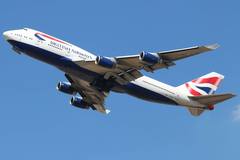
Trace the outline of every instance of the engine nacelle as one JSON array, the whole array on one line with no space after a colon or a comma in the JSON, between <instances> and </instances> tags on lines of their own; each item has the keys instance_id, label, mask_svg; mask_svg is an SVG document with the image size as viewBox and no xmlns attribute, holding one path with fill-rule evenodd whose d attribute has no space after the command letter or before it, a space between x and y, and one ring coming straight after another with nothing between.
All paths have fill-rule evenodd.
<instances>
[{"instance_id":1,"label":"engine nacelle","mask_svg":"<svg viewBox=\"0 0 240 160\"><path fill-rule=\"evenodd\" d=\"M111 68L115 68L117 64L116 60L114 58L99 56L98 55L95 61L95 64L97 64L103 67L113 69Z\"/></svg>"},{"instance_id":2,"label":"engine nacelle","mask_svg":"<svg viewBox=\"0 0 240 160\"><path fill-rule=\"evenodd\" d=\"M75 90L74 90L69 82L59 82L57 85L56 89L59 91L63 92L64 93L72 95L77 93L76 92Z\"/></svg>"},{"instance_id":3,"label":"engine nacelle","mask_svg":"<svg viewBox=\"0 0 240 160\"><path fill-rule=\"evenodd\" d=\"M142 53L141 51L139 58L140 60L149 64L155 64L160 62L161 61L161 57L156 53L152 53L143 51Z\"/></svg>"},{"instance_id":4,"label":"engine nacelle","mask_svg":"<svg viewBox=\"0 0 240 160\"><path fill-rule=\"evenodd\" d=\"M73 107L74 106L78 108L85 109L89 109L90 108L89 104L82 100L82 98L78 97L72 97L70 101L70 103Z\"/></svg>"}]
</instances>

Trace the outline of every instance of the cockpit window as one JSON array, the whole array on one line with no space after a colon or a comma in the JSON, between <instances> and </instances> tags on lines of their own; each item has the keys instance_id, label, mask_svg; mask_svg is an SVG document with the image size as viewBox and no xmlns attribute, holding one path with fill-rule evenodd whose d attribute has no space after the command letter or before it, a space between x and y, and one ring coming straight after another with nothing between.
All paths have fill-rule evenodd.
<instances>
[{"instance_id":1,"label":"cockpit window","mask_svg":"<svg viewBox=\"0 0 240 160\"><path fill-rule=\"evenodd\" d=\"M29 29L25 28L23 30L27 31Z\"/></svg>"}]
</instances>

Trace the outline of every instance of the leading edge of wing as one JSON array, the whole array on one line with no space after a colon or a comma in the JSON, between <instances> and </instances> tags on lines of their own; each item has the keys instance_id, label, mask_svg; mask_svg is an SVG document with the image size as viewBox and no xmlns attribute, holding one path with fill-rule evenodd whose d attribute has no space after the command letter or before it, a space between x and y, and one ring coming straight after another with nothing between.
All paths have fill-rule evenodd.
<instances>
[{"instance_id":1,"label":"leading edge of wing","mask_svg":"<svg viewBox=\"0 0 240 160\"><path fill-rule=\"evenodd\" d=\"M209 51L217 49L220 46L217 44L213 44L209 45L197 46L185 48L172 50L158 52L154 52L157 53L162 60L155 64L148 64L140 60L139 56L140 54L121 56L112 57L118 62L117 68L110 69L99 66L94 63L94 60L88 61L75 61L75 63L82 66L83 67L87 67L88 69L92 68L92 70L96 71L99 73L104 74L108 72L114 72L118 71L118 73L122 72L117 69L119 69L123 70L123 72L130 69L134 69L139 70L144 69L144 70L153 72L155 70L163 68L167 68L174 65L174 61L175 61L203 53Z\"/></svg>"},{"instance_id":2,"label":"leading edge of wing","mask_svg":"<svg viewBox=\"0 0 240 160\"><path fill-rule=\"evenodd\" d=\"M205 51L209 51L214 50L220 47L221 46L217 43L213 44L200 46L196 46L184 48L171 50L156 52L159 54L166 54L175 52L175 53L189 50L202 48ZM125 58L129 59L139 57L139 54L136 54L134 55L118 56L114 57L117 59L125 59Z\"/></svg>"}]
</instances>

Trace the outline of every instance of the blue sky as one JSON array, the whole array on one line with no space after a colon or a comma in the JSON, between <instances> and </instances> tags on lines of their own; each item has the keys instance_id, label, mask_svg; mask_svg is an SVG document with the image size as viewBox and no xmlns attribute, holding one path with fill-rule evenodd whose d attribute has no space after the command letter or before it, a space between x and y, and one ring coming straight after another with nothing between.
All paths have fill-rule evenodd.
<instances>
[{"instance_id":1,"label":"blue sky","mask_svg":"<svg viewBox=\"0 0 240 160\"><path fill-rule=\"evenodd\" d=\"M10 160L15 159L33 160L54 159L62 160L67 159L110 159L136 159L140 160L151 159L193 159L198 160L217 159L221 160L230 159L237 159L239 155L239 142L240 126L238 106L240 102L238 97L218 105L216 110L204 113L200 118L193 117L183 108L147 102L125 95L113 93L107 98L106 105L111 111L111 115L105 116L96 112L89 112L74 108L69 105L70 96L57 92L55 88L57 82L65 80L64 74L52 67L25 56L20 56L14 53L6 42L1 37L0 42L1 77L0 106L0 159ZM239 54L240 20L239 1L229 1L205 0L197 1L187 0L183 1L171 0L166 1L142 0L130 1L126 0L116 1L95 1L91 0L85 1L59 1L55 0L49 1L18 0L13 1L2 1L0 13L0 31L27 27L37 29L70 42L99 55L115 56L119 55L136 54L143 50L148 51L158 51L219 42L221 47L215 51L177 62L176 66L158 71L153 74L145 73L150 77L176 86L212 71L216 71L226 76L217 93L227 92L240 93L239 85Z\"/></svg>"}]
</instances>

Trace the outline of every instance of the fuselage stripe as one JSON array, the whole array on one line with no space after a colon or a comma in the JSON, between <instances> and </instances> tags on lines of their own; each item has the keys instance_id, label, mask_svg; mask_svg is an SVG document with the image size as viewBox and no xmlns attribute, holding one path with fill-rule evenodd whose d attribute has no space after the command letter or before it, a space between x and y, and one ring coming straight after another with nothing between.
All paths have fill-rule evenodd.
<instances>
[{"instance_id":1,"label":"fuselage stripe","mask_svg":"<svg viewBox=\"0 0 240 160\"><path fill-rule=\"evenodd\" d=\"M68 44L58 39L42 33L36 33L35 36L37 36L39 39L39 36L41 40L45 40L43 38L38 35L40 35L51 40L64 44Z\"/></svg>"}]
</instances>

